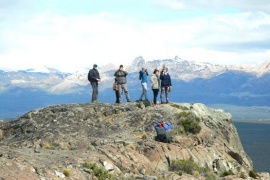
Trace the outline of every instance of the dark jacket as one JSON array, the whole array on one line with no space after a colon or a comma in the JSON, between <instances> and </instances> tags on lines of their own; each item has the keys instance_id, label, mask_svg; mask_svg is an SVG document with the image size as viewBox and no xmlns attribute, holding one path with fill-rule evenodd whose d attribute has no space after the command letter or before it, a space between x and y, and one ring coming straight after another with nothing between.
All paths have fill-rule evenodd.
<instances>
[{"instance_id":1,"label":"dark jacket","mask_svg":"<svg viewBox=\"0 0 270 180\"><path fill-rule=\"evenodd\" d=\"M170 75L168 73L164 74L161 73L160 76L161 83L161 87L170 86L172 86L171 81Z\"/></svg>"},{"instance_id":2,"label":"dark jacket","mask_svg":"<svg viewBox=\"0 0 270 180\"><path fill-rule=\"evenodd\" d=\"M100 79L100 76L98 70L93 68L93 69L90 70L88 74L88 80L91 82L98 82L97 78L98 79Z\"/></svg>"},{"instance_id":3,"label":"dark jacket","mask_svg":"<svg viewBox=\"0 0 270 180\"><path fill-rule=\"evenodd\" d=\"M125 84L127 82L126 77L128 74L126 71L123 71L117 70L114 75L116 77L118 85L119 84Z\"/></svg>"}]
</instances>

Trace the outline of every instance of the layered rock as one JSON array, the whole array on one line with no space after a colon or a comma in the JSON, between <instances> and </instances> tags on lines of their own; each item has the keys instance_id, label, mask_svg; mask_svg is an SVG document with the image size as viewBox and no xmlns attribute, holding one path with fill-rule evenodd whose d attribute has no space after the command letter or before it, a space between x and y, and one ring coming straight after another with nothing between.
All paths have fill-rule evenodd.
<instances>
[{"instance_id":1,"label":"layered rock","mask_svg":"<svg viewBox=\"0 0 270 180\"><path fill-rule=\"evenodd\" d=\"M175 160L189 160L195 162L199 167L207 168L218 176L228 171L234 174L223 178L226 179L234 179L244 175L248 178L249 172L253 169L252 162L243 149L236 129L231 119L231 115L221 110L209 108L202 104L169 104L163 105L159 108L154 108L150 102L133 102L124 104L105 104L101 103L87 104L69 104L52 106L34 110L13 121L3 122L0 125L2 139L0 142L1 156L0 173L3 178L22 177L26 179L53 179L58 177L74 179L95 179L92 170L85 168L83 164L91 162L108 171L118 179L192 179L205 178L204 174L200 173L195 175L184 174L180 175L169 168ZM180 133L181 125L181 118L179 114L183 112L191 112L200 119L201 131L197 134L188 134ZM155 133L153 126L158 119L171 122L174 128L171 132L173 139L171 144L154 141ZM269 174L260 174L262 178L269 178Z\"/></svg>"}]
</instances>

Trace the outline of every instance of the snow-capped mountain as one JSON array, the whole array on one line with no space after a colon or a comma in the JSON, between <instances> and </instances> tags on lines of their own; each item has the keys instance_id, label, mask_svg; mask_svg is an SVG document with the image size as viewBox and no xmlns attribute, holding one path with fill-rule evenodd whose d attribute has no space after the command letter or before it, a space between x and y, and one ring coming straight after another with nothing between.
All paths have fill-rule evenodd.
<instances>
[{"instance_id":1,"label":"snow-capped mountain","mask_svg":"<svg viewBox=\"0 0 270 180\"><path fill-rule=\"evenodd\" d=\"M208 79L221 74L225 72L232 71L236 71L248 73L255 75L258 77L260 77L266 74L270 73L270 62L263 62L259 64L255 65L234 65L228 66L216 65L208 63L183 60L176 56L175 59L155 60L146 62L141 56L136 58L128 68L128 72L134 72L138 71L143 67L150 70L159 69L161 70L164 66L168 68L169 72L174 79L178 79L186 81L190 81L196 78L201 78Z\"/></svg>"},{"instance_id":2,"label":"snow-capped mountain","mask_svg":"<svg viewBox=\"0 0 270 180\"><path fill-rule=\"evenodd\" d=\"M216 65L208 63L184 60L177 57L173 59L146 61L142 57L138 57L131 63L125 67L129 74L127 77L131 99L138 99L141 92L140 82L138 78L138 72L143 67L148 70L150 76L154 69L168 68L168 71L172 78L173 90L170 96L173 101L196 102L201 102L207 104L231 104L247 106L257 105L260 106L270 106L270 62L263 62L256 65L237 65L228 66ZM75 73L65 73L49 67L44 68L13 71L6 71L0 70L0 98L2 103L0 103L0 115L8 113L12 114L17 111L24 112L23 107L27 110L48 105L54 104L76 102L89 102L90 98L91 88L87 79L89 68ZM102 80L99 86L100 93L99 94L100 99L105 102L114 102L114 95L112 89L112 84L114 81L114 72L119 68L113 64L109 64L99 68L100 75ZM151 94L150 90L147 94ZM8 115L1 116L4 117Z\"/></svg>"},{"instance_id":3,"label":"snow-capped mountain","mask_svg":"<svg viewBox=\"0 0 270 180\"><path fill-rule=\"evenodd\" d=\"M254 75L258 78L270 73L270 62L264 62L257 65L247 65L227 66L215 65L208 63L198 62L183 60L177 57L175 59L155 60L146 62L142 57L137 57L126 69L130 74L134 73L135 79L130 78L130 81L137 81L136 73L143 67L148 70L151 75L154 69L161 69L164 67L168 68L168 71L173 79L188 82L198 78L203 79L209 79L232 71L246 73L252 76ZM0 71L0 93L16 87L37 89L57 94L63 94L79 92L84 89L81 88L88 85L87 75L88 71L73 73L64 73L52 68L46 67L42 69L32 69L16 71ZM100 83L102 89L110 88L113 81L113 75L118 66L111 64L109 64L99 69L101 75L102 83Z\"/></svg>"}]
</instances>

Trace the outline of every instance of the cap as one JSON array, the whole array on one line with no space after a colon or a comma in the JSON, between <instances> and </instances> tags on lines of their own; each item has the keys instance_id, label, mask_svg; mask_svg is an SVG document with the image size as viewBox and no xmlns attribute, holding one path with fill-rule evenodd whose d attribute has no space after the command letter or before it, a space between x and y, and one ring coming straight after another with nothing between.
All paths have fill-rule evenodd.
<instances>
[{"instance_id":1,"label":"cap","mask_svg":"<svg viewBox=\"0 0 270 180\"><path fill-rule=\"evenodd\" d=\"M160 123L164 122L161 120L156 121L159 123Z\"/></svg>"},{"instance_id":2,"label":"cap","mask_svg":"<svg viewBox=\"0 0 270 180\"><path fill-rule=\"evenodd\" d=\"M94 64L93 67L98 67L97 64Z\"/></svg>"},{"instance_id":3,"label":"cap","mask_svg":"<svg viewBox=\"0 0 270 180\"><path fill-rule=\"evenodd\" d=\"M120 68L123 68L123 65L120 65Z\"/></svg>"}]
</instances>

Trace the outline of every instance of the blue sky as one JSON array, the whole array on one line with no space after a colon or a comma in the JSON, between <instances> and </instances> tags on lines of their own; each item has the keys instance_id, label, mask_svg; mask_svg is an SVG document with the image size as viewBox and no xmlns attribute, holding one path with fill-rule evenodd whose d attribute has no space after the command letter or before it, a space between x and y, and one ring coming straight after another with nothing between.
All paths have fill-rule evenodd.
<instances>
[{"instance_id":1,"label":"blue sky","mask_svg":"<svg viewBox=\"0 0 270 180\"><path fill-rule=\"evenodd\" d=\"M111 63L116 65L129 63L140 55L147 61L158 59L172 59L177 56L183 59L224 65L239 64L255 64L265 61L270 61L270 0L240 0L236 1L206 0L101 0L97 1L89 0L48 0L44 1L38 0L0 0L0 69L21 69L36 68L45 66L52 67L65 71L74 71L91 67L94 62L100 65Z\"/></svg>"}]
</instances>

